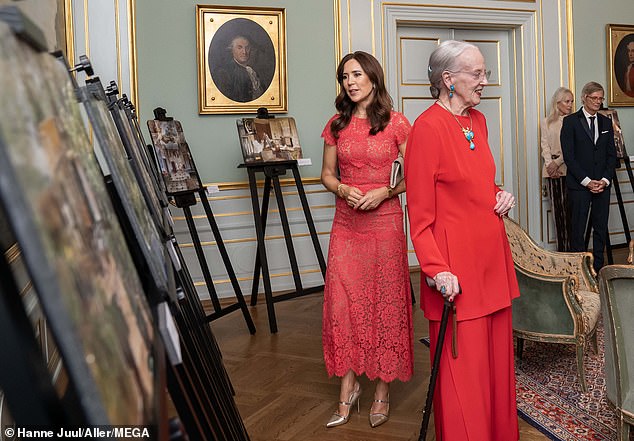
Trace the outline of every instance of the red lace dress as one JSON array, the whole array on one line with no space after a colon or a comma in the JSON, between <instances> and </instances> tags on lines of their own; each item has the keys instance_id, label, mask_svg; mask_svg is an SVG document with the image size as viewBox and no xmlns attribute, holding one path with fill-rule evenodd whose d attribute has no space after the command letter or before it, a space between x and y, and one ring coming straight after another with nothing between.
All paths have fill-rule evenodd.
<instances>
[{"instance_id":1,"label":"red lace dress","mask_svg":"<svg viewBox=\"0 0 634 441\"><path fill-rule=\"evenodd\" d=\"M407 253L403 222L403 214L398 196L382 202L376 209L368 211L355 211L341 198L336 198L336 210L331 232L324 295L322 336L326 369L329 375L343 376L351 369L358 375L365 373L370 380L377 378L387 382L397 379L408 381L413 374L413 342L412 311ZM331 119L321 135L327 144L336 146L341 182L358 188L364 193L375 188L388 185L392 162L398 156L398 146L406 141L410 128L407 118L397 112L392 112L389 124L383 131L373 136L369 135L370 126L367 120L353 117L349 125L339 133L339 138L335 139L330 130Z\"/></svg>"}]
</instances>

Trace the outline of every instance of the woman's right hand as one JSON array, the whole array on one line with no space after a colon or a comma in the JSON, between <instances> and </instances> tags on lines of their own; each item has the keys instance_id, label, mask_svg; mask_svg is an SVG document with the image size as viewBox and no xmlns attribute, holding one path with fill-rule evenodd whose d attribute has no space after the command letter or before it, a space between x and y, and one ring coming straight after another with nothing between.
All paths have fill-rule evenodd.
<instances>
[{"instance_id":1,"label":"woman's right hand","mask_svg":"<svg viewBox=\"0 0 634 441\"><path fill-rule=\"evenodd\" d=\"M453 273L446 271L448 272L441 272L437 274L433 278L437 289L443 296L445 298L452 302L460 290L458 279Z\"/></svg>"},{"instance_id":2,"label":"woman's right hand","mask_svg":"<svg viewBox=\"0 0 634 441\"><path fill-rule=\"evenodd\" d=\"M344 185L341 190L342 196L346 202L348 206L353 207L357 205L359 201L364 195L357 187L347 186L349 185Z\"/></svg>"}]
</instances>

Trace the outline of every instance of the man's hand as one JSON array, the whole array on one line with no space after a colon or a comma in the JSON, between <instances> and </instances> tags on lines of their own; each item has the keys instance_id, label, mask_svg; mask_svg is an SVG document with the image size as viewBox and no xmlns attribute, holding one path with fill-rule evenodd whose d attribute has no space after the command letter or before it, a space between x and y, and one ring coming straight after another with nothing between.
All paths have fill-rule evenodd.
<instances>
[{"instance_id":1,"label":"man's hand","mask_svg":"<svg viewBox=\"0 0 634 441\"><path fill-rule=\"evenodd\" d=\"M587 188L593 193L597 194L603 192L607 185L606 184L603 180L591 180L588 185Z\"/></svg>"}]
</instances>

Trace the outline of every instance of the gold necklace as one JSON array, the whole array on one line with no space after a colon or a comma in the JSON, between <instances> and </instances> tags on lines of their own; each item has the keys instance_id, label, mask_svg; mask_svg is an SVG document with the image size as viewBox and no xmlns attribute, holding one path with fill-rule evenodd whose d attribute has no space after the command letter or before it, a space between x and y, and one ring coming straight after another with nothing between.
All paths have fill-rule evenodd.
<instances>
[{"instance_id":1,"label":"gold necklace","mask_svg":"<svg viewBox=\"0 0 634 441\"><path fill-rule=\"evenodd\" d=\"M475 145L473 141L474 137L474 133L471 128L473 128L472 117L469 111L468 113L470 120L470 127L463 127L460 122L450 109L446 106L439 100L436 101L451 114L460 127L466 139L469 143L470 150L475 150Z\"/></svg>"}]
</instances>

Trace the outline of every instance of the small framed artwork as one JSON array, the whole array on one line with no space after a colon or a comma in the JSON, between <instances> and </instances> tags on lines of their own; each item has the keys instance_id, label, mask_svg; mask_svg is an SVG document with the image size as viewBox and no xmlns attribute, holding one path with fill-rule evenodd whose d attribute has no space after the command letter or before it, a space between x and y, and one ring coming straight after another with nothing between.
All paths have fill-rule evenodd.
<instances>
[{"instance_id":1,"label":"small framed artwork","mask_svg":"<svg viewBox=\"0 0 634 441\"><path fill-rule=\"evenodd\" d=\"M243 156L245 163L297 160L302 158L302 151L294 118L290 117L265 119L253 118L241 118L236 121Z\"/></svg>"},{"instance_id":2,"label":"small framed artwork","mask_svg":"<svg viewBox=\"0 0 634 441\"><path fill-rule=\"evenodd\" d=\"M634 106L634 25L626 25L608 24L606 27L607 43L608 87L608 104L611 106Z\"/></svg>"},{"instance_id":3,"label":"small framed artwork","mask_svg":"<svg viewBox=\"0 0 634 441\"><path fill-rule=\"evenodd\" d=\"M196 5L199 114L218 114L255 113L259 107L264 107L271 113L287 112L286 43L285 31L285 8L275 8L210 6Z\"/></svg>"},{"instance_id":4,"label":"small framed artwork","mask_svg":"<svg viewBox=\"0 0 634 441\"><path fill-rule=\"evenodd\" d=\"M599 113L611 119L613 127L614 135L614 139L617 157L621 159L628 156L626 150L625 146L625 142L620 123L617 111L613 109L603 109L598 111Z\"/></svg>"},{"instance_id":5,"label":"small framed artwork","mask_svg":"<svg viewBox=\"0 0 634 441\"><path fill-rule=\"evenodd\" d=\"M153 142L161 175L165 183L166 191L169 195L178 195L196 192L203 188L188 145L185 139L181 123L176 120L155 120L147 120L148 128Z\"/></svg>"}]
</instances>

